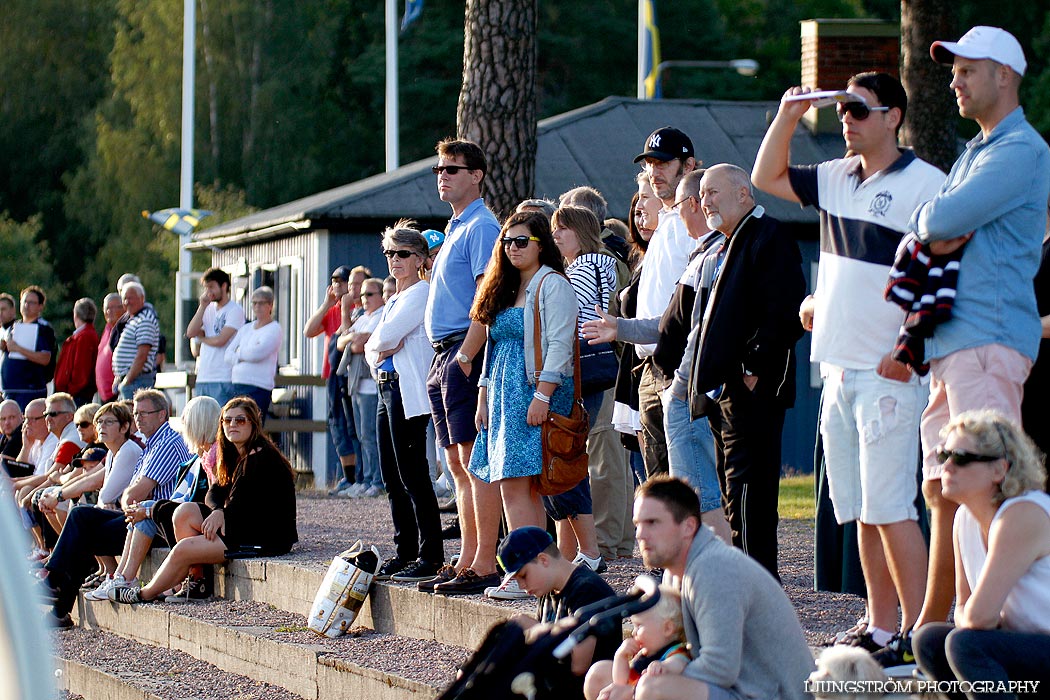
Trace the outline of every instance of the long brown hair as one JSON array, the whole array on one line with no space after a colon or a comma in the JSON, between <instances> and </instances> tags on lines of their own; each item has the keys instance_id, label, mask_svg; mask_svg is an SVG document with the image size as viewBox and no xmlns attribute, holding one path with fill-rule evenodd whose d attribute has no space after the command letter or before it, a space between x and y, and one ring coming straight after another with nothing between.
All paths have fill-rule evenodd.
<instances>
[{"instance_id":1,"label":"long brown hair","mask_svg":"<svg viewBox=\"0 0 1050 700\"><path fill-rule=\"evenodd\" d=\"M564 263L552 237L550 225L546 217L542 213L527 211L513 214L504 223L494 249L471 310L471 318L485 325L491 325L498 313L514 304L521 281L520 271L512 265L502 244L502 237L513 227L523 224L529 231L529 235L540 239L538 243L540 247L539 264L547 266L560 273L564 273Z\"/></svg>"},{"instance_id":2,"label":"long brown hair","mask_svg":"<svg viewBox=\"0 0 1050 700\"><path fill-rule=\"evenodd\" d=\"M245 413L251 427L251 433L245 444L243 456L238 450L237 446L226 437L221 420L217 433L218 448L217 452L216 479L221 486L232 485L242 475L249 454L257 449L271 453L291 471L291 466L287 459L263 430L261 414L258 406L254 400L246 396L240 396L232 399L223 407L221 417L225 418L230 410L240 407Z\"/></svg>"}]
</instances>

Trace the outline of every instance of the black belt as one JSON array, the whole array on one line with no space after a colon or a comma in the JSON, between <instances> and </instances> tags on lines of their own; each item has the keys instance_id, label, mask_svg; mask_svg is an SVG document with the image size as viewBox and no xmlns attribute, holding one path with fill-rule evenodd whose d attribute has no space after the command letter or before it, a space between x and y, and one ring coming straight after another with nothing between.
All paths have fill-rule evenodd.
<instances>
[{"instance_id":1,"label":"black belt","mask_svg":"<svg viewBox=\"0 0 1050 700\"><path fill-rule=\"evenodd\" d=\"M396 371L377 370L377 383L383 384L392 382L398 380L399 376Z\"/></svg>"},{"instance_id":2,"label":"black belt","mask_svg":"<svg viewBox=\"0 0 1050 700\"><path fill-rule=\"evenodd\" d=\"M462 341L467 336L466 331L454 334L445 337L438 341L432 343L432 346L436 352L444 352Z\"/></svg>"}]
</instances>

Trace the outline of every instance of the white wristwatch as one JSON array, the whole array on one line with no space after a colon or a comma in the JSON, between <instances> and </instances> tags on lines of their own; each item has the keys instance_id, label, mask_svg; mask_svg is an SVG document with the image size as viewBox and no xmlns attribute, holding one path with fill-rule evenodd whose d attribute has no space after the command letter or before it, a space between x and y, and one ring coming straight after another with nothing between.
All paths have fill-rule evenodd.
<instances>
[{"instance_id":1,"label":"white wristwatch","mask_svg":"<svg viewBox=\"0 0 1050 700\"><path fill-rule=\"evenodd\" d=\"M463 364L468 364L472 362L470 358L461 352L457 352L456 357L456 361Z\"/></svg>"}]
</instances>

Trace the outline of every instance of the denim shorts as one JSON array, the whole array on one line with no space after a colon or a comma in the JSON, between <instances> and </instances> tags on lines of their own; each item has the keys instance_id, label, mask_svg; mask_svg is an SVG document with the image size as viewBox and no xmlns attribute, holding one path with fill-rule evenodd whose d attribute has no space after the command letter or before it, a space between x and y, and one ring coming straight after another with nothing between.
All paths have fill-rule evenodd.
<instances>
[{"instance_id":1,"label":"denim shorts","mask_svg":"<svg viewBox=\"0 0 1050 700\"><path fill-rule=\"evenodd\" d=\"M478 387L483 361L481 354L473 361L469 378L464 373L455 358L463 343L459 342L434 356L427 379L427 390L438 444L442 449L454 445L473 442L477 436L475 421L479 391Z\"/></svg>"}]
</instances>

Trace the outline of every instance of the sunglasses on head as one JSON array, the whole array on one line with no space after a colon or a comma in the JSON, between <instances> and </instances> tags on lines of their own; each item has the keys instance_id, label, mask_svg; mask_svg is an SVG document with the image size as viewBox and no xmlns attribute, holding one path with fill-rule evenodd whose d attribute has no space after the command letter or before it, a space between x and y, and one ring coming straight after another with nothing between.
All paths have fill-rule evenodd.
<instances>
[{"instance_id":1,"label":"sunglasses on head","mask_svg":"<svg viewBox=\"0 0 1050 700\"><path fill-rule=\"evenodd\" d=\"M528 246L530 241L534 241L538 242L541 240L537 237L529 236L519 236L517 237L505 237L501 238L502 245L506 249L512 245L519 249L524 249Z\"/></svg>"},{"instance_id":2,"label":"sunglasses on head","mask_svg":"<svg viewBox=\"0 0 1050 700\"><path fill-rule=\"evenodd\" d=\"M870 107L866 104L862 102L849 102L847 103L839 103L835 106L839 121L843 121L846 114L848 113L852 116L854 120L861 121L865 120L869 117L871 112L887 112L890 108L886 106Z\"/></svg>"},{"instance_id":3,"label":"sunglasses on head","mask_svg":"<svg viewBox=\"0 0 1050 700\"><path fill-rule=\"evenodd\" d=\"M442 166L436 166L432 167L432 172L439 175L444 172L446 172L451 175L455 175L462 170L472 170L472 169L462 165L444 165Z\"/></svg>"},{"instance_id":4,"label":"sunglasses on head","mask_svg":"<svg viewBox=\"0 0 1050 700\"><path fill-rule=\"evenodd\" d=\"M243 415L239 415L235 416L226 416L221 419L225 425L244 425L248 422L248 418Z\"/></svg>"},{"instance_id":5,"label":"sunglasses on head","mask_svg":"<svg viewBox=\"0 0 1050 700\"><path fill-rule=\"evenodd\" d=\"M963 467L967 466L975 462L994 462L1004 457L997 455L986 455L976 454L962 450L947 450L943 446L936 449L936 458L937 462L943 464L950 458L956 466Z\"/></svg>"},{"instance_id":6,"label":"sunglasses on head","mask_svg":"<svg viewBox=\"0 0 1050 700\"><path fill-rule=\"evenodd\" d=\"M388 259L392 258L396 256L402 259L406 259L415 253L413 251L403 250L384 250L383 253Z\"/></svg>"}]
</instances>

